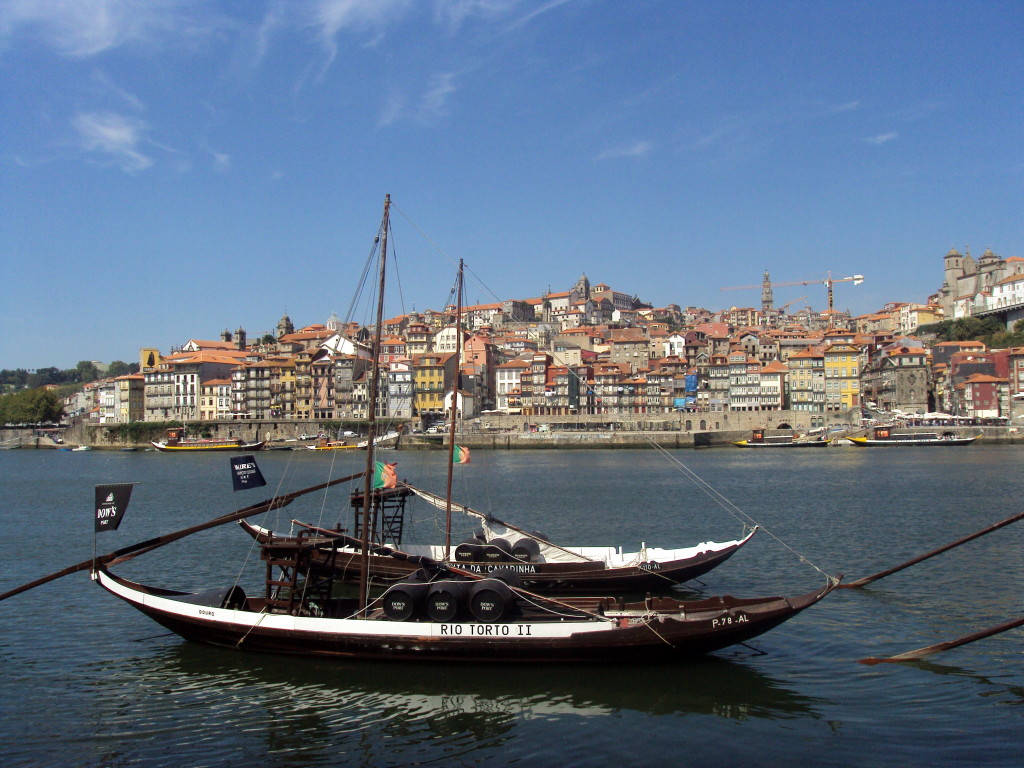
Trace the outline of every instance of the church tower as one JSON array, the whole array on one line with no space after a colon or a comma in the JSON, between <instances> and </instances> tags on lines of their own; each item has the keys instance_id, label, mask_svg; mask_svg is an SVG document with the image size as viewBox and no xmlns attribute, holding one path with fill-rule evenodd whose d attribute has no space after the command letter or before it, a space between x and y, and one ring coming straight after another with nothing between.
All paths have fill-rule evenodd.
<instances>
[{"instance_id":1,"label":"church tower","mask_svg":"<svg viewBox=\"0 0 1024 768\"><path fill-rule=\"evenodd\" d=\"M591 287L589 280L584 272L578 280L572 290L577 294L577 300L589 300Z\"/></svg>"},{"instance_id":2,"label":"church tower","mask_svg":"<svg viewBox=\"0 0 1024 768\"><path fill-rule=\"evenodd\" d=\"M285 335L294 333L294 326L286 312L277 324L276 331L276 335L277 339L281 339Z\"/></svg>"}]
</instances>

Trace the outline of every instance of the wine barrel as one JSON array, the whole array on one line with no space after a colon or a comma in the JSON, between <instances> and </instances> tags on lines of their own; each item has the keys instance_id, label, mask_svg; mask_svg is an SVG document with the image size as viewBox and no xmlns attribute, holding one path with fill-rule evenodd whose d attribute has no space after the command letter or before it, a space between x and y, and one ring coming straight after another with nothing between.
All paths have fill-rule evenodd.
<instances>
[{"instance_id":1,"label":"wine barrel","mask_svg":"<svg viewBox=\"0 0 1024 768\"><path fill-rule=\"evenodd\" d=\"M494 538L482 549L482 558L484 562L506 562L511 558L512 552L512 548L509 542L503 538Z\"/></svg>"},{"instance_id":2,"label":"wine barrel","mask_svg":"<svg viewBox=\"0 0 1024 768\"><path fill-rule=\"evenodd\" d=\"M472 584L469 599L469 609L474 619L482 623L490 623L498 621L508 613L515 600L512 590L502 581L495 579L487 579Z\"/></svg>"},{"instance_id":3,"label":"wine barrel","mask_svg":"<svg viewBox=\"0 0 1024 768\"><path fill-rule=\"evenodd\" d=\"M450 622L458 618L462 611L468 591L469 582L443 581L431 584L428 588L426 598L426 611L429 618L435 622Z\"/></svg>"},{"instance_id":4,"label":"wine barrel","mask_svg":"<svg viewBox=\"0 0 1024 768\"><path fill-rule=\"evenodd\" d=\"M461 543L454 550L455 562L479 562L482 557L481 553L484 545L476 543L474 539Z\"/></svg>"},{"instance_id":5,"label":"wine barrel","mask_svg":"<svg viewBox=\"0 0 1024 768\"><path fill-rule=\"evenodd\" d=\"M408 621L417 619L422 615L424 602L429 586L425 583L410 583L402 582L392 586L382 597L383 610L388 619L395 621Z\"/></svg>"},{"instance_id":6,"label":"wine barrel","mask_svg":"<svg viewBox=\"0 0 1024 768\"><path fill-rule=\"evenodd\" d=\"M523 537L516 541L512 546L512 556L517 560L528 563L536 561L539 557L540 550L539 545L533 538Z\"/></svg>"}]
</instances>

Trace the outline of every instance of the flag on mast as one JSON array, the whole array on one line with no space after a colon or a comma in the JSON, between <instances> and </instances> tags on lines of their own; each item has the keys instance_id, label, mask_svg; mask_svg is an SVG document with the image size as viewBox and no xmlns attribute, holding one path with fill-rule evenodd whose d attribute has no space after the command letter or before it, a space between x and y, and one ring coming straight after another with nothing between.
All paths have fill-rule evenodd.
<instances>
[{"instance_id":1,"label":"flag on mast","mask_svg":"<svg viewBox=\"0 0 1024 768\"><path fill-rule=\"evenodd\" d=\"M231 457L233 489L234 491L265 486L266 482L255 460L254 456L250 455Z\"/></svg>"},{"instance_id":2,"label":"flag on mast","mask_svg":"<svg viewBox=\"0 0 1024 768\"><path fill-rule=\"evenodd\" d=\"M372 488L376 489L385 488L383 489L395 488L397 484L396 463L376 462Z\"/></svg>"},{"instance_id":3,"label":"flag on mast","mask_svg":"<svg viewBox=\"0 0 1024 768\"><path fill-rule=\"evenodd\" d=\"M133 485L132 483L121 483L117 484L95 485L95 503L94 507L95 523L94 532L116 530L119 525L128 505Z\"/></svg>"},{"instance_id":4,"label":"flag on mast","mask_svg":"<svg viewBox=\"0 0 1024 768\"><path fill-rule=\"evenodd\" d=\"M464 464L469 464L471 461L469 448L456 445L453 452L453 463Z\"/></svg>"}]
</instances>

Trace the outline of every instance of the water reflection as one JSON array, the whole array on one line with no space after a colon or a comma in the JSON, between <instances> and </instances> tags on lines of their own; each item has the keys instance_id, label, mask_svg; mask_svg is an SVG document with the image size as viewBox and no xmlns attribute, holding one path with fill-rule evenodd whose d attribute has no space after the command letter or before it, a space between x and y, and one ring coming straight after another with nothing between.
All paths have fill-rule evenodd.
<instances>
[{"instance_id":1,"label":"water reflection","mask_svg":"<svg viewBox=\"0 0 1024 768\"><path fill-rule=\"evenodd\" d=\"M404 725L424 718L438 721L430 723L431 734L443 737L469 728L477 738L494 738L520 717L542 717L569 713L578 717L601 716L628 710L651 715L682 714L714 715L735 720L813 716L823 702L799 693L744 662L720 658L708 658L669 667L639 665L608 667L591 665L558 667L532 666L428 665L363 662L336 662L234 653L182 642L162 649L153 657L140 660L130 674L142 674L150 685L167 685L196 695L233 693L258 698L272 709L282 696L300 712L313 712L331 726L366 725L369 709L374 723L401 721ZM353 708L359 708L358 719L351 724L347 718Z\"/></svg>"},{"instance_id":2,"label":"water reflection","mask_svg":"<svg viewBox=\"0 0 1024 768\"><path fill-rule=\"evenodd\" d=\"M830 702L807 696L754 668L752 660L707 659L675 666L560 667L532 666L431 665L329 661L244 654L159 638L143 644L138 655L94 661L87 671L95 707L89 742L101 764L142 759L159 762L165 754L190 763L227 763L264 754L281 764L327 764L356 762L368 765L411 764L442 759L477 761L469 755L493 757L530 742L539 737L545 749L557 749L562 738L567 727L579 734L591 731L585 724L614 715L617 719L668 715L655 726L663 733L673 718L705 716L735 723L747 721L818 720ZM580 750L581 743L563 745Z\"/></svg>"}]
</instances>

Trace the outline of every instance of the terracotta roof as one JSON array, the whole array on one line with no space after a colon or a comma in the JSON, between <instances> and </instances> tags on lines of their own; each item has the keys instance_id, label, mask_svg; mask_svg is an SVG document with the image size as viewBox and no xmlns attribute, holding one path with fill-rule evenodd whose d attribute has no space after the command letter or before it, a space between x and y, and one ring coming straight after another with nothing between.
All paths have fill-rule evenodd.
<instances>
[{"instance_id":1,"label":"terracotta roof","mask_svg":"<svg viewBox=\"0 0 1024 768\"><path fill-rule=\"evenodd\" d=\"M211 341L213 340L206 340L190 339L185 345L192 344L197 346L201 349L237 349L236 345L232 342L228 342L221 340Z\"/></svg>"}]
</instances>

